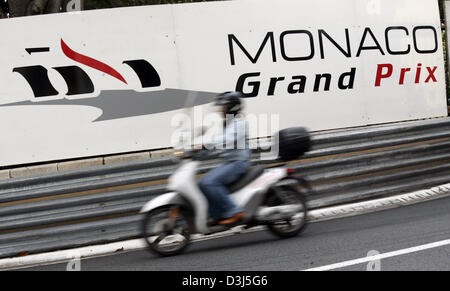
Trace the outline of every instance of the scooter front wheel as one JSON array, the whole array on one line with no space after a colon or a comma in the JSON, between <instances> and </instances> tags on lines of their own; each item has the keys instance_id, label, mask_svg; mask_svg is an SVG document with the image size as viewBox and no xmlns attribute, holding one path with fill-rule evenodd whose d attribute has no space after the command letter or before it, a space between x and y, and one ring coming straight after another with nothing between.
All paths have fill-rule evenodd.
<instances>
[{"instance_id":1,"label":"scooter front wheel","mask_svg":"<svg viewBox=\"0 0 450 291\"><path fill-rule=\"evenodd\" d=\"M185 213L176 205L169 205L167 206L163 206L146 213L142 223L142 235L150 251L161 256L166 256L175 255L183 251L188 246L190 239L189 223Z\"/></svg>"}]
</instances>

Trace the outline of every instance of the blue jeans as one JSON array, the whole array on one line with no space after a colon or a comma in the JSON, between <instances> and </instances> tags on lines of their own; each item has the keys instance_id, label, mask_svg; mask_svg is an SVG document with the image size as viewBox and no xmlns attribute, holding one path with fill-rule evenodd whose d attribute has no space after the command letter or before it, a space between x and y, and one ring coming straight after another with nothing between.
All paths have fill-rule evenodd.
<instances>
[{"instance_id":1,"label":"blue jeans","mask_svg":"<svg viewBox=\"0 0 450 291\"><path fill-rule=\"evenodd\" d=\"M200 188L208 200L209 206L209 212L212 219L226 218L230 217L244 210L239 207L230 199L228 189L224 186L234 182L238 179L245 173L250 166L250 163L245 161L234 161L220 166L210 171L201 178L200 178L198 183Z\"/></svg>"}]
</instances>

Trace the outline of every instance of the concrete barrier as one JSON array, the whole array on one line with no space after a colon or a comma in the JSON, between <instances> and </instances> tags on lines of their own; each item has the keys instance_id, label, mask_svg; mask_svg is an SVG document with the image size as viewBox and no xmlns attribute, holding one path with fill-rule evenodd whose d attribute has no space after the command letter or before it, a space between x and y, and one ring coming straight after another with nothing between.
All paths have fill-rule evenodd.
<instances>
[{"instance_id":1,"label":"concrete barrier","mask_svg":"<svg viewBox=\"0 0 450 291\"><path fill-rule=\"evenodd\" d=\"M17 178L21 177L30 176L48 173L57 172L57 165L56 163L52 163L50 164L46 164L27 167L19 168L17 168L10 170L10 177L13 178Z\"/></svg>"},{"instance_id":2,"label":"concrete barrier","mask_svg":"<svg viewBox=\"0 0 450 291\"><path fill-rule=\"evenodd\" d=\"M173 154L174 150L172 149L165 149L161 150L151 151L150 154L151 158L156 158L169 156Z\"/></svg>"},{"instance_id":3,"label":"concrete barrier","mask_svg":"<svg viewBox=\"0 0 450 291\"><path fill-rule=\"evenodd\" d=\"M0 173L0 180L5 180L10 178L10 171L8 170L1 170Z\"/></svg>"},{"instance_id":4,"label":"concrete barrier","mask_svg":"<svg viewBox=\"0 0 450 291\"><path fill-rule=\"evenodd\" d=\"M104 164L104 160L103 156L98 158L86 159L57 163L57 170L60 171L65 171L84 168L87 168L95 166L103 165Z\"/></svg>"},{"instance_id":5,"label":"concrete barrier","mask_svg":"<svg viewBox=\"0 0 450 291\"><path fill-rule=\"evenodd\" d=\"M111 156L104 157L104 165L108 164L119 163L127 162L139 160L148 159L150 158L150 152L142 152L140 153L135 153L119 155Z\"/></svg>"},{"instance_id":6,"label":"concrete barrier","mask_svg":"<svg viewBox=\"0 0 450 291\"><path fill-rule=\"evenodd\" d=\"M116 164L161 157L169 156L173 153L173 149L162 149L164 150L149 151L137 153L128 153L109 156L83 159L69 161L45 163L43 164L25 167L21 167L9 169L0 170L0 180L6 180L12 178L17 178L41 175L56 172L68 171L72 170L81 169L104 165Z\"/></svg>"}]
</instances>

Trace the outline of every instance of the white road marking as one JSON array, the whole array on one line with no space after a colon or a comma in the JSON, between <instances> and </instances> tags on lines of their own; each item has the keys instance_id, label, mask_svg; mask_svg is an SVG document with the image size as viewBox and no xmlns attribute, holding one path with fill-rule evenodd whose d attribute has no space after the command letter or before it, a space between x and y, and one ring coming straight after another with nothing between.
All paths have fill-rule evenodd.
<instances>
[{"instance_id":1,"label":"white road marking","mask_svg":"<svg viewBox=\"0 0 450 291\"><path fill-rule=\"evenodd\" d=\"M450 245L450 239L446 239L448 240L444 240L436 242L418 246L404 249L390 252L382 254L355 259L333 264L304 270L302 271L327 271L337 269L369 262L388 258L422 251L429 249Z\"/></svg>"}]
</instances>

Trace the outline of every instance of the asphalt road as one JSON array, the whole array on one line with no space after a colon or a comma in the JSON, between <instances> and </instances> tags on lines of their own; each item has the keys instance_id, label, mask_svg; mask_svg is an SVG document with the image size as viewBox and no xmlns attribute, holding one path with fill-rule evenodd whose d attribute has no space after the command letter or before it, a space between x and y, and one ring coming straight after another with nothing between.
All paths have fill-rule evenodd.
<instances>
[{"instance_id":1,"label":"asphalt road","mask_svg":"<svg viewBox=\"0 0 450 291\"><path fill-rule=\"evenodd\" d=\"M357 216L310 224L300 236L289 239L280 239L265 231L237 235L229 237L193 243L184 253L177 256L163 258L157 257L145 250L128 252L102 257L83 259L80 263L81 271L108 270L121 270L125 271L142 270L158 271L156 270L209 271L223 270L230 271L241 271L304 270L366 257L369 251L383 254L450 239L450 198L445 198L415 205ZM377 262L366 262L338 268L332 270L365 270L369 267L383 270L450 270L450 243L445 245L422 250L393 256ZM21 270L52 270L65 271L68 263L60 263L51 265L35 267Z\"/></svg>"}]
</instances>

